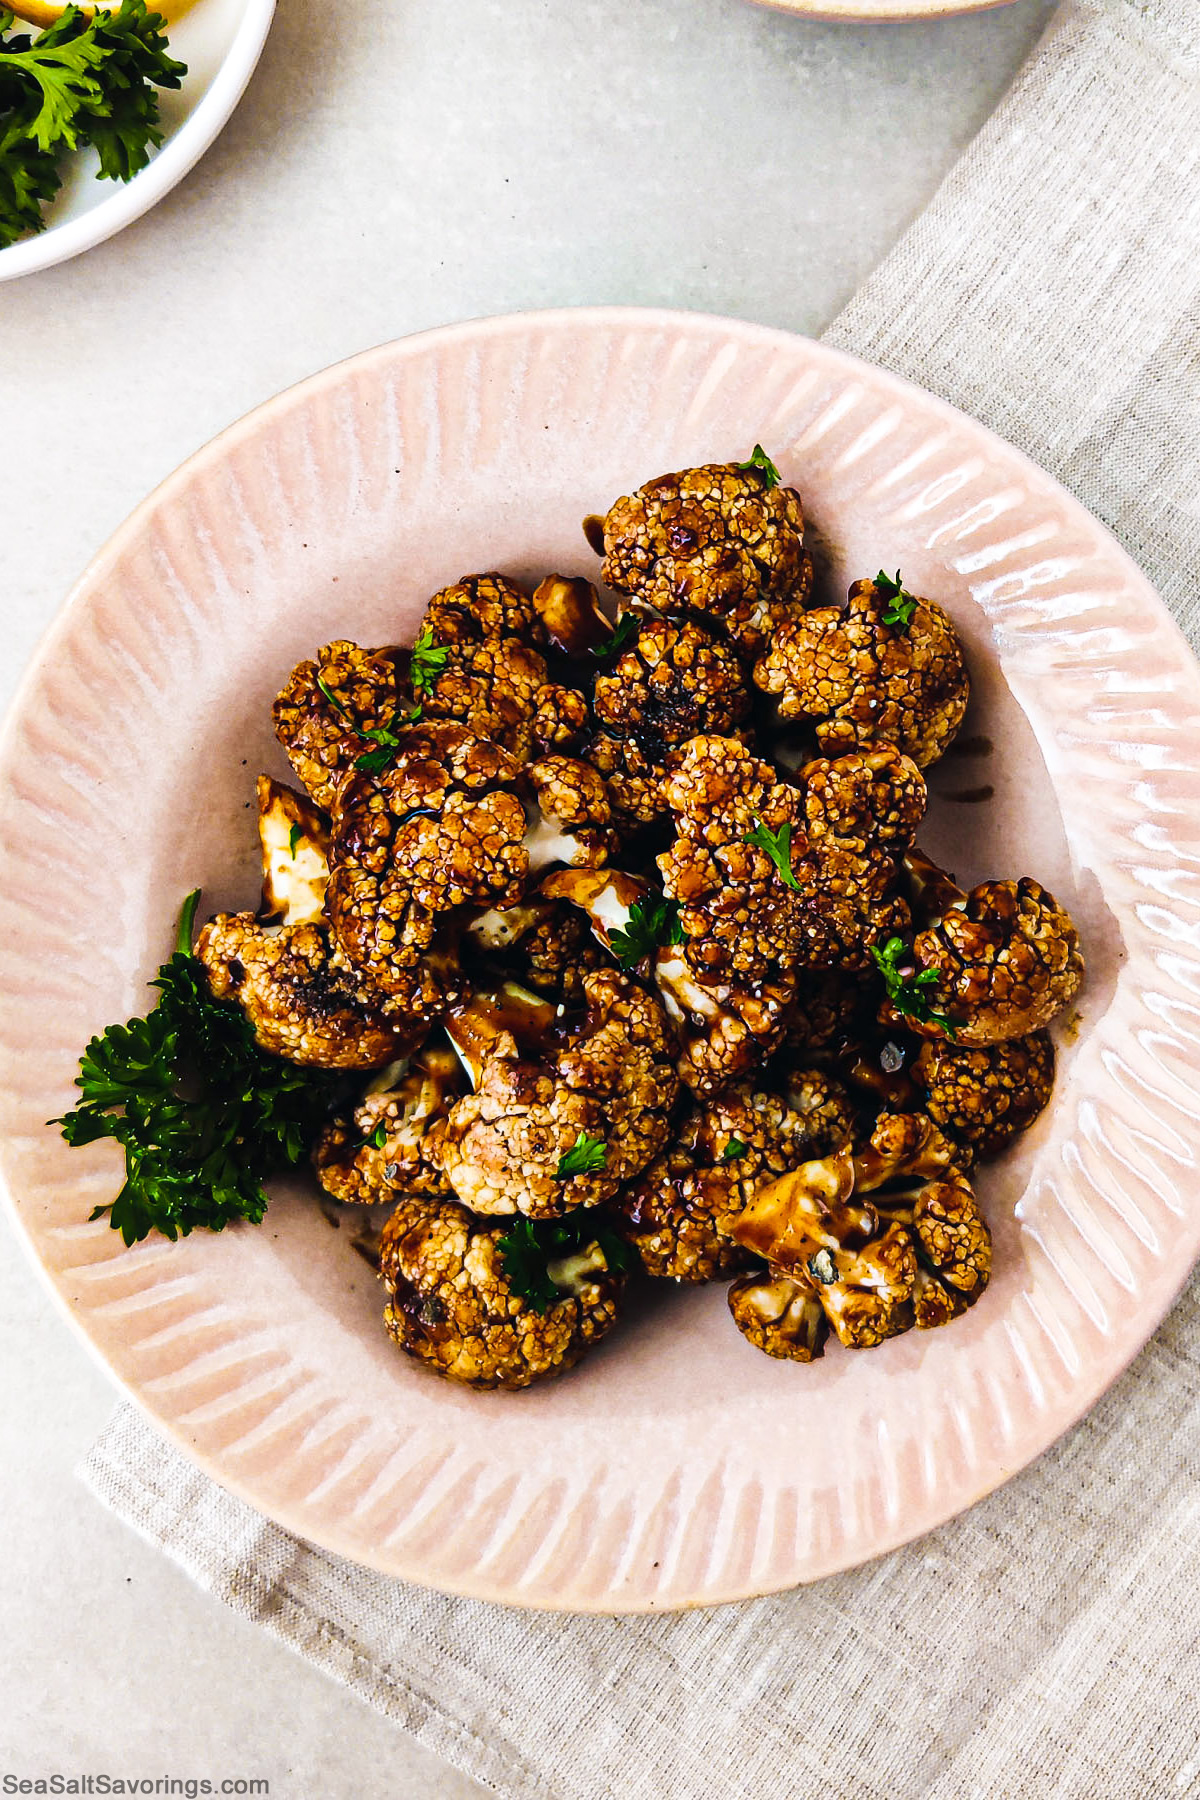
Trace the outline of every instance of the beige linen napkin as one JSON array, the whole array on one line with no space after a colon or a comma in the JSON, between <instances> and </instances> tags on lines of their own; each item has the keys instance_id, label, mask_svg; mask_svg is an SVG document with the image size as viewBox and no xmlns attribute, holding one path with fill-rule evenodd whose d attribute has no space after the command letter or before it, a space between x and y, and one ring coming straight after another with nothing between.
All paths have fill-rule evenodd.
<instances>
[{"instance_id":1,"label":"beige linen napkin","mask_svg":"<svg viewBox=\"0 0 1200 1800\"><path fill-rule=\"evenodd\" d=\"M777 1598L677 1616L602 1620L532 1615L429 1593L347 1565L288 1536L202 1477L131 1410L123 1409L93 1451L84 1474L100 1497L216 1594L361 1694L443 1757L511 1800L761 1800L1009 1800L1132 1800L1200 1794L1200 1655L1200 1285L1194 1284L1147 1350L1083 1425L1033 1467L958 1521L871 1566ZM1009 96L921 218L830 330L829 339L910 376L989 423L1056 473L1116 530L1190 628L1200 625L1200 4L1188 0L1068 0Z\"/></svg>"}]
</instances>

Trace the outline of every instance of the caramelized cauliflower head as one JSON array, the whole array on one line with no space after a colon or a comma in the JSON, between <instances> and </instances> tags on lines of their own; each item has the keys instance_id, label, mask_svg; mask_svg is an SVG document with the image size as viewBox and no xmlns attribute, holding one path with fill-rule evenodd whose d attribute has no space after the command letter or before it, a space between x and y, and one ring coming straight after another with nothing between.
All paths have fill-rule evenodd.
<instances>
[{"instance_id":1,"label":"caramelized cauliflower head","mask_svg":"<svg viewBox=\"0 0 1200 1800\"><path fill-rule=\"evenodd\" d=\"M456 997L459 984L453 959L438 959L454 914L463 907L484 907L520 897L529 871L526 808L519 789L519 766L506 752L450 723L405 727L390 766L376 776L356 775L341 789L333 824L327 909L338 941L346 957L398 1010L420 1020L433 1017Z\"/></svg>"},{"instance_id":2,"label":"caramelized cauliflower head","mask_svg":"<svg viewBox=\"0 0 1200 1800\"><path fill-rule=\"evenodd\" d=\"M753 670L756 684L778 700L780 716L810 725L822 752L833 757L885 741L895 746L923 769L943 753L962 721L970 693L962 651L950 620L940 606L864 579L852 584L847 608L817 608L782 621ZM906 621L885 622L899 598Z\"/></svg>"},{"instance_id":3,"label":"caramelized cauliflower head","mask_svg":"<svg viewBox=\"0 0 1200 1800\"><path fill-rule=\"evenodd\" d=\"M658 860L667 896L678 903L685 939L671 969L660 962L657 979L673 992L679 1017L686 1019L683 1072L690 1084L705 1092L744 1071L779 1046L802 967L868 967L872 944L908 923L908 909L900 891L901 857L925 805L924 782L912 763L889 747L805 767L799 787L778 779L773 769L734 739L698 736L689 743L662 788L675 816L676 841Z\"/></svg>"},{"instance_id":4,"label":"caramelized cauliflower head","mask_svg":"<svg viewBox=\"0 0 1200 1800\"><path fill-rule=\"evenodd\" d=\"M793 489L777 484L761 468L725 464L704 466L661 476L615 502L604 519L603 581L639 604L666 616L695 616L719 627L749 656L758 653L782 605L801 605L812 583L811 563L804 548L801 499Z\"/></svg>"},{"instance_id":5,"label":"caramelized cauliflower head","mask_svg":"<svg viewBox=\"0 0 1200 1800\"><path fill-rule=\"evenodd\" d=\"M915 1076L925 1091L924 1109L951 1139L970 1148L981 1161L995 1157L1036 1119L1051 1097L1055 1070L1055 1050L1048 1033L1041 1031L1002 1042L970 1048L940 1040L926 1040L914 1065Z\"/></svg>"},{"instance_id":6,"label":"caramelized cauliflower head","mask_svg":"<svg viewBox=\"0 0 1200 1800\"><path fill-rule=\"evenodd\" d=\"M452 1197L433 1148L438 1127L465 1087L457 1057L450 1047L427 1046L410 1062L403 1059L387 1067L367 1087L353 1111L333 1119L318 1138L311 1157L319 1184L338 1202L371 1205L396 1201L408 1194Z\"/></svg>"},{"instance_id":7,"label":"caramelized cauliflower head","mask_svg":"<svg viewBox=\"0 0 1200 1800\"><path fill-rule=\"evenodd\" d=\"M261 1048L294 1063L333 1069L372 1069L390 1062L403 1053L411 1040L402 1021L385 1016L372 990L341 957L325 924L263 925L251 914L218 914L201 931L195 954L205 969L214 998L235 1002L243 1011Z\"/></svg>"},{"instance_id":8,"label":"caramelized cauliflower head","mask_svg":"<svg viewBox=\"0 0 1200 1800\"><path fill-rule=\"evenodd\" d=\"M637 1253L646 1272L653 1277L704 1282L745 1267L749 1254L728 1235L728 1226L745 1211L756 1191L766 1182L848 1141L854 1120L844 1094L835 1081L816 1071L799 1071L786 1094L767 1093L750 1081L733 1084L706 1102L690 1104L669 1148L622 1191L612 1208L618 1228Z\"/></svg>"},{"instance_id":9,"label":"caramelized cauliflower head","mask_svg":"<svg viewBox=\"0 0 1200 1800\"><path fill-rule=\"evenodd\" d=\"M729 1300L736 1323L766 1353L807 1361L821 1352L821 1332L812 1328L811 1295L842 1344L851 1348L871 1347L910 1328L927 1329L949 1322L980 1296L991 1273L991 1237L970 1185L956 1163L956 1149L924 1115L882 1115L865 1146L809 1162L763 1187L730 1229L735 1239L767 1263L766 1276L748 1276Z\"/></svg>"},{"instance_id":10,"label":"caramelized cauliflower head","mask_svg":"<svg viewBox=\"0 0 1200 1800\"><path fill-rule=\"evenodd\" d=\"M616 1321L623 1279L609 1267L598 1244L573 1259L558 1300L541 1312L513 1289L502 1246L506 1228L478 1220L457 1203L416 1196L402 1201L384 1227L380 1247L380 1270L390 1298L383 1317L389 1334L404 1351L436 1373L472 1387L520 1389L569 1369Z\"/></svg>"},{"instance_id":11,"label":"caramelized cauliflower head","mask_svg":"<svg viewBox=\"0 0 1200 1800\"><path fill-rule=\"evenodd\" d=\"M449 1016L446 1027L470 1074L475 1090L452 1108L438 1151L447 1178L460 1200L477 1213L557 1217L579 1206L594 1207L613 1197L622 1183L634 1178L666 1143L678 1084L673 1065L677 1050L658 999L618 970L602 968L583 975L583 1008L568 1014L517 990L477 996Z\"/></svg>"},{"instance_id":12,"label":"caramelized cauliflower head","mask_svg":"<svg viewBox=\"0 0 1200 1800\"><path fill-rule=\"evenodd\" d=\"M349 640L337 640L321 648L313 659L298 663L273 705L275 733L304 788L318 807L331 811L340 786L360 755L371 748L371 733L392 728L404 708L399 689L396 658L401 654L393 647L364 649Z\"/></svg>"},{"instance_id":13,"label":"caramelized cauliflower head","mask_svg":"<svg viewBox=\"0 0 1200 1800\"><path fill-rule=\"evenodd\" d=\"M911 986L891 995L881 1015L886 1023L902 1023L922 1037L949 1039L959 1047L971 1048L1027 1036L1044 1028L1073 999L1083 981L1084 965L1077 931L1069 915L1041 885L1030 878L982 883L948 906L937 921L915 935L911 958L917 983L930 974L935 978L924 987L917 1013L903 1011Z\"/></svg>"},{"instance_id":14,"label":"caramelized cauliflower head","mask_svg":"<svg viewBox=\"0 0 1200 1800\"><path fill-rule=\"evenodd\" d=\"M477 736L489 739L523 762L534 753L539 744L538 719L542 692L547 683L547 667L543 655L516 637L478 641L465 638L434 647L444 652L419 685L419 700L425 719L457 722Z\"/></svg>"},{"instance_id":15,"label":"caramelized cauliflower head","mask_svg":"<svg viewBox=\"0 0 1200 1800\"><path fill-rule=\"evenodd\" d=\"M422 625L435 645L442 646L517 639L532 645L542 642L544 634L532 596L518 584L498 571L464 576L439 592L428 602Z\"/></svg>"}]
</instances>

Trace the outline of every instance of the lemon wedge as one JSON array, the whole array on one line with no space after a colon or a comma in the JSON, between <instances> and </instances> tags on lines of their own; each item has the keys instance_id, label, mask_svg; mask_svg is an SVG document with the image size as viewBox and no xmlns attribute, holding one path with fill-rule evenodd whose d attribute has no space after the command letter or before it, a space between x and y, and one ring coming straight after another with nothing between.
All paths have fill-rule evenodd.
<instances>
[{"instance_id":1,"label":"lemon wedge","mask_svg":"<svg viewBox=\"0 0 1200 1800\"><path fill-rule=\"evenodd\" d=\"M51 0L5 0L5 4L20 19L39 28L46 28L55 22L65 10L65 5ZM190 8L194 0L152 0L148 0L148 10L158 12L169 24ZM116 10L119 0L85 0L81 10L88 12Z\"/></svg>"}]
</instances>

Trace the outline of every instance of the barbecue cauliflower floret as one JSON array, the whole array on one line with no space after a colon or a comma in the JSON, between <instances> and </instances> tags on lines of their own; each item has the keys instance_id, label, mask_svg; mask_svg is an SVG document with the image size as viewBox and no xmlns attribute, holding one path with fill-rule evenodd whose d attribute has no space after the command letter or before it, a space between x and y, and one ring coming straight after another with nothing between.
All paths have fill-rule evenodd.
<instances>
[{"instance_id":1,"label":"barbecue cauliflower floret","mask_svg":"<svg viewBox=\"0 0 1200 1800\"><path fill-rule=\"evenodd\" d=\"M1074 922L1051 894L1030 878L982 883L946 908L939 920L917 933L907 960L895 958L882 1017L887 1024L901 1022L920 1036L949 1039L963 1049L1025 1037L1045 1027L1075 996L1083 979L1084 963Z\"/></svg>"},{"instance_id":2,"label":"barbecue cauliflower floret","mask_svg":"<svg viewBox=\"0 0 1200 1800\"><path fill-rule=\"evenodd\" d=\"M808 1363L822 1356L830 1325L812 1282L761 1270L744 1275L732 1283L728 1291L728 1305L736 1326L753 1346L771 1357Z\"/></svg>"},{"instance_id":3,"label":"barbecue cauliflower floret","mask_svg":"<svg viewBox=\"0 0 1200 1800\"><path fill-rule=\"evenodd\" d=\"M609 1265L598 1243L574 1257L559 1299L542 1312L514 1290L502 1247L505 1229L475 1218L459 1204L415 1196L402 1202L384 1227L380 1247L380 1271L390 1296L384 1315L387 1331L402 1349L436 1373L476 1388L522 1388L569 1368L615 1324L623 1280Z\"/></svg>"},{"instance_id":4,"label":"barbecue cauliflower floret","mask_svg":"<svg viewBox=\"0 0 1200 1800\"><path fill-rule=\"evenodd\" d=\"M938 604L908 595L885 579L853 583L847 608L818 608L791 616L779 625L754 669L755 683L778 700L781 717L810 724L823 754L835 756L882 742L893 744L923 769L941 756L962 721L970 693L962 651L949 618Z\"/></svg>"},{"instance_id":5,"label":"barbecue cauliflower floret","mask_svg":"<svg viewBox=\"0 0 1200 1800\"><path fill-rule=\"evenodd\" d=\"M432 1148L431 1137L464 1087L458 1058L450 1047L430 1046L410 1061L402 1060L388 1066L368 1085L354 1110L331 1121L317 1141L311 1158L320 1185L338 1202L372 1205L395 1200L409 1193L450 1198L450 1190Z\"/></svg>"},{"instance_id":6,"label":"barbecue cauliflower floret","mask_svg":"<svg viewBox=\"0 0 1200 1800\"><path fill-rule=\"evenodd\" d=\"M593 709L598 729L587 756L606 776L618 820L633 825L651 823L666 810L660 784L674 752L698 734L736 735L745 726L753 703L737 652L709 630L690 620L647 619L640 625L635 639L619 656L611 673L599 676L594 684Z\"/></svg>"},{"instance_id":7,"label":"barbecue cauliflower floret","mask_svg":"<svg viewBox=\"0 0 1200 1800\"><path fill-rule=\"evenodd\" d=\"M543 655L519 639L511 637L475 642L465 638L439 647L442 653L435 668L430 668L419 688L419 701L425 719L457 722L477 736L491 740L523 762L538 748L538 719L542 693L547 684L547 667Z\"/></svg>"},{"instance_id":8,"label":"barbecue cauliflower floret","mask_svg":"<svg viewBox=\"0 0 1200 1800\"><path fill-rule=\"evenodd\" d=\"M869 967L871 946L908 926L911 914L901 889L903 856L923 815L927 797L925 783L915 765L891 746L879 745L876 749L806 764L799 777L804 789L804 819L809 848L808 868L801 877L806 904L804 922L804 962L810 967L834 967L855 972Z\"/></svg>"},{"instance_id":9,"label":"barbecue cauliflower floret","mask_svg":"<svg viewBox=\"0 0 1200 1800\"><path fill-rule=\"evenodd\" d=\"M604 582L664 616L697 616L721 628L747 655L757 655L783 604L800 606L812 582L811 564L804 547L802 509L798 493L775 482L773 471L724 463L663 475L615 502L604 519Z\"/></svg>"},{"instance_id":10,"label":"barbecue cauliflower floret","mask_svg":"<svg viewBox=\"0 0 1200 1800\"><path fill-rule=\"evenodd\" d=\"M807 1361L820 1352L819 1334L803 1332L793 1348L782 1320L804 1321L803 1297L810 1290L843 1345L867 1348L914 1326L924 1330L950 1321L978 1298L991 1274L991 1238L967 1178L956 1165L957 1149L924 1115L882 1115L864 1146L812 1161L764 1186L729 1229L732 1237L767 1263L769 1278L793 1284L756 1296L748 1291L730 1299L736 1323L768 1353Z\"/></svg>"},{"instance_id":11,"label":"barbecue cauliflower floret","mask_svg":"<svg viewBox=\"0 0 1200 1800\"><path fill-rule=\"evenodd\" d=\"M926 1040L914 1065L916 1078L925 1090L924 1108L949 1137L970 1147L982 1161L996 1156L1016 1136L1031 1125L1049 1100L1054 1081L1055 1057L1053 1042L1044 1030L1000 1043L966 1048L940 1040Z\"/></svg>"},{"instance_id":12,"label":"barbecue cauliflower floret","mask_svg":"<svg viewBox=\"0 0 1200 1800\"><path fill-rule=\"evenodd\" d=\"M678 1085L674 1069L675 1048L664 1013L656 998L616 969L598 969L583 976L584 1011L569 1015L518 991L476 996L447 1019L447 1029L471 1076L475 1091L454 1105L439 1148L442 1166L459 1199L481 1214L523 1213L539 1218L559 1216L578 1206L598 1206L638 1173L665 1144Z\"/></svg>"},{"instance_id":13,"label":"barbecue cauliflower floret","mask_svg":"<svg viewBox=\"0 0 1200 1800\"><path fill-rule=\"evenodd\" d=\"M635 1248L648 1275L703 1283L746 1266L748 1253L728 1236L728 1226L743 1213L757 1189L771 1179L849 1140L854 1120L844 1094L835 1082L815 1071L799 1072L784 1095L765 1092L750 1080L732 1085L714 1098L690 1104L670 1146L614 1201L614 1214L623 1236Z\"/></svg>"},{"instance_id":14,"label":"barbecue cauliflower floret","mask_svg":"<svg viewBox=\"0 0 1200 1800\"><path fill-rule=\"evenodd\" d=\"M616 842L611 825L612 816L606 783L596 770L583 760L560 755L548 755L531 764L526 773L539 815L524 840L532 871L554 865L602 867Z\"/></svg>"},{"instance_id":15,"label":"barbecue cauliflower floret","mask_svg":"<svg viewBox=\"0 0 1200 1800\"><path fill-rule=\"evenodd\" d=\"M213 996L240 1005L261 1048L290 1062L326 1068L371 1069L391 1061L404 1052L409 1041L403 1022L384 1015L373 992L340 956L325 924L265 925L246 914L219 914L202 929L195 952L205 969Z\"/></svg>"},{"instance_id":16,"label":"barbecue cauliflower floret","mask_svg":"<svg viewBox=\"0 0 1200 1800\"><path fill-rule=\"evenodd\" d=\"M534 646L543 640L543 630L531 595L507 576L496 572L464 576L432 597L427 606L422 625L434 645L440 646L517 639Z\"/></svg>"},{"instance_id":17,"label":"barbecue cauliflower floret","mask_svg":"<svg viewBox=\"0 0 1200 1800\"><path fill-rule=\"evenodd\" d=\"M484 907L520 897L529 873L526 808L520 791L518 765L506 752L454 724L406 726L389 767L375 776L355 775L342 787L334 819L327 907L339 943L348 960L389 999L392 1008L416 1018L432 1018L455 998L459 984L452 961L438 965L437 954L455 911L469 906Z\"/></svg>"},{"instance_id":18,"label":"barbecue cauliflower floret","mask_svg":"<svg viewBox=\"0 0 1200 1800\"><path fill-rule=\"evenodd\" d=\"M374 731L390 731L405 709L399 689L396 647L365 649L348 640L337 640L319 649L314 659L299 663L272 706L275 733L304 788L317 806L327 811L333 807L338 789L360 755L370 750Z\"/></svg>"}]
</instances>

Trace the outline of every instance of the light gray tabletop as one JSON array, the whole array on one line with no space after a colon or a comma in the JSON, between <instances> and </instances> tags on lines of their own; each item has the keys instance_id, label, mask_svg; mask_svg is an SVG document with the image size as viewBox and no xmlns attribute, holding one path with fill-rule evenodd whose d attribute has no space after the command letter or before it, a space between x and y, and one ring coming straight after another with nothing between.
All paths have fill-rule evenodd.
<instances>
[{"instance_id":1,"label":"light gray tabletop","mask_svg":"<svg viewBox=\"0 0 1200 1800\"><path fill-rule=\"evenodd\" d=\"M810 23L734 0L353 0L324 11L307 0L281 0L276 26L246 99L218 144L182 187L123 235L72 263L0 289L0 474L3 480L0 703L7 703L36 644L84 564L136 502L192 450L258 402L313 370L374 343L442 322L525 308L599 302L693 307L817 334L896 238L991 109L1050 11L1050 0L1027 0L961 21L879 27ZM456 1800L481 1793L360 1703L207 1597L98 1508L71 1473L116 1402L112 1385L52 1307L2 1221L0 1328L4 1376L0 1500L4 1524L2 1773L268 1778L273 1800Z\"/></svg>"}]
</instances>

